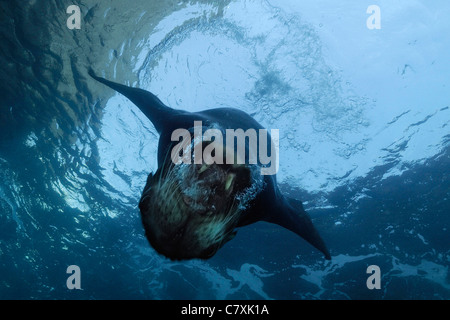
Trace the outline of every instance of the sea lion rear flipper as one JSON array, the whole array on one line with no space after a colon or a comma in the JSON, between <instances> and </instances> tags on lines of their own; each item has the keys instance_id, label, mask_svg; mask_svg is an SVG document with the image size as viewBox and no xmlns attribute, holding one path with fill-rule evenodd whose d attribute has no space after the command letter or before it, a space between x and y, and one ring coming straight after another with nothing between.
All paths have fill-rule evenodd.
<instances>
[{"instance_id":1,"label":"sea lion rear flipper","mask_svg":"<svg viewBox=\"0 0 450 320\"><path fill-rule=\"evenodd\" d=\"M327 260L331 260L330 254L323 240L314 226L309 216L304 209L301 201L292 198L282 197L282 203L278 206L277 210L266 219L265 220L272 223L277 224L295 233L300 236L324 254Z\"/></svg>"},{"instance_id":2,"label":"sea lion rear flipper","mask_svg":"<svg viewBox=\"0 0 450 320\"><path fill-rule=\"evenodd\" d=\"M177 110L170 108L162 103L160 99L153 94L145 90L131 87L116 83L97 76L91 68L89 68L88 74L96 80L104 84L127 97L130 100L142 111L153 124L158 132L160 133L172 114L176 114Z\"/></svg>"}]
</instances>

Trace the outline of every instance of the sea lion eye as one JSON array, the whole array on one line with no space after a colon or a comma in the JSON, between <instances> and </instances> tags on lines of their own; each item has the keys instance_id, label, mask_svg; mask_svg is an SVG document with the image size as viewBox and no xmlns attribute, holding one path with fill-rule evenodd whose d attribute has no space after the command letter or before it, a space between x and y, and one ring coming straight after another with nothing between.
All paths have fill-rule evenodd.
<instances>
[{"instance_id":1,"label":"sea lion eye","mask_svg":"<svg viewBox=\"0 0 450 320\"><path fill-rule=\"evenodd\" d=\"M209 258L213 256L216 252L216 248L212 246L208 248L204 251L204 254L203 254L205 258Z\"/></svg>"}]
</instances>

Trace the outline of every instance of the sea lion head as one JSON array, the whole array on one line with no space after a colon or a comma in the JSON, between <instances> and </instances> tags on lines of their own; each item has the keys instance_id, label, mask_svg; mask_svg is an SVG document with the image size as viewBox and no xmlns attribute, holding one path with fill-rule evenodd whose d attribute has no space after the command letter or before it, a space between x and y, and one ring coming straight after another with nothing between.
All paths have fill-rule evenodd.
<instances>
[{"instance_id":1,"label":"sea lion head","mask_svg":"<svg viewBox=\"0 0 450 320\"><path fill-rule=\"evenodd\" d=\"M158 252L173 260L177 260L197 258L206 259L212 257L225 243L233 238L236 233L235 229L244 208L244 193L249 190L251 179L250 169L244 165L212 164L175 164L167 160L162 167L158 169L154 175L150 174L139 204L146 236L152 247Z\"/></svg>"}]
</instances>

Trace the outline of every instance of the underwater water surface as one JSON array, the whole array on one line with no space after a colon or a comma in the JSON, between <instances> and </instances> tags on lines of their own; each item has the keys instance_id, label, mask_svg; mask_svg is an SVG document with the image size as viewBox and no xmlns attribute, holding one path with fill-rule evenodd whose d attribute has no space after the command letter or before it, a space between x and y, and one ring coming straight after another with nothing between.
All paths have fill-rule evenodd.
<instances>
[{"instance_id":1,"label":"underwater water surface","mask_svg":"<svg viewBox=\"0 0 450 320\"><path fill-rule=\"evenodd\" d=\"M368 27L370 1L236 1L136 1L132 2L83 0L50 2L36 1L0 1L1 24L0 64L2 83L0 90L0 299L450 299L450 37L450 4L446 1L377 1L381 22L378 30ZM86 75L89 65L109 80L150 90L170 107L191 111L230 106L246 111L265 127L280 129L280 168L277 177L282 192L301 200L328 246L333 260L327 261L301 238L278 226L261 222L239 229L236 237L209 260L171 261L157 254L146 241L137 204L149 173L156 170L157 131L128 99L100 85ZM70 264L80 266L82 290L69 290L66 284ZM82 16L80 29L67 28L68 6L78 5ZM380 267L380 290L367 288L368 266Z\"/></svg>"}]
</instances>

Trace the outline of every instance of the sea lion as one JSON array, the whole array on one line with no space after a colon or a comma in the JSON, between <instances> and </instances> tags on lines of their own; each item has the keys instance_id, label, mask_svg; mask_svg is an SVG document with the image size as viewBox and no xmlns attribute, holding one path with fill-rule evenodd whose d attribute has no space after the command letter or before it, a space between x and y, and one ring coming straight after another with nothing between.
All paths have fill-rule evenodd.
<instances>
[{"instance_id":1,"label":"sea lion","mask_svg":"<svg viewBox=\"0 0 450 320\"><path fill-rule=\"evenodd\" d=\"M209 259L228 241L234 237L237 228L260 221L264 221L277 224L297 234L323 253L326 259L331 259L330 253L300 201L281 194L276 182L276 174L260 174L261 162L250 164L247 152L244 161L238 162L238 157L234 155L234 161L223 163L218 162L196 161L189 163L176 163L173 159L174 154L179 155L181 150L179 140L174 141L173 134L176 130L192 133L199 130L195 123L201 123L200 133L213 128L219 132L225 132L230 129L255 130L265 130L258 122L245 112L232 108L218 108L195 112L174 109L167 106L153 94L145 90L126 86L98 77L90 68L88 73L93 78L125 96L134 103L153 124L160 136L158 147L158 168L156 172L149 175L139 203L142 221L148 241L156 251L173 260L194 259L192 258ZM222 152L224 157L234 152L224 144L220 152L216 147L215 156ZM199 141L193 140L184 145L188 150L196 149ZM212 143L210 138L209 143L200 147L202 152ZM271 139L269 145L274 146ZM247 145L245 150L250 151Z\"/></svg>"}]
</instances>

